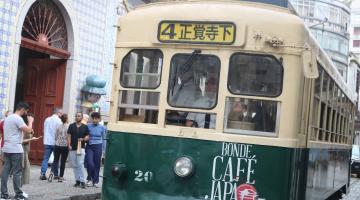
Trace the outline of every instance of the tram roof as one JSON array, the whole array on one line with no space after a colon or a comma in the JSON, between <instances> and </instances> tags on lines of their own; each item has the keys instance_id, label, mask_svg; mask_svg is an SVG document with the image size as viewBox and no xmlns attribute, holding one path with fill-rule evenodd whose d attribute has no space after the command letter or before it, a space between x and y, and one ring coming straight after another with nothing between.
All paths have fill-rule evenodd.
<instances>
[{"instance_id":1,"label":"tram roof","mask_svg":"<svg viewBox=\"0 0 360 200\"><path fill-rule=\"evenodd\" d=\"M126 15L120 18L119 23L120 31L117 38L117 47L159 47L163 45L177 47L180 45L185 48L196 48L200 45L188 44L164 44L158 41L157 35L159 22L166 20L189 21L227 21L235 23L238 27L236 41L231 45L226 46L216 45L207 45L201 44L200 46L206 48L224 48L249 51L259 51L253 38L255 32L262 33L265 37L274 36L280 38L284 38L285 45L289 47L275 49L270 47L261 49L262 52L273 53L283 53L285 52L299 55L304 49L293 50L290 46L295 47L304 47L307 43L312 48L317 50L317 59L329 74L337 83L352 102L356 102L356 94L348 89L347 85L328 55L322 50L301 18L291 9L278 6L255 2L243 1L208 1L183 1L161 2L153 3L140 6L130 12Z\"/></svg>"},{"instance_id":2,"label":"tram roof","mask_svg":"<svg viewBox=\"0 0 360 200\"><path fill-rule=\"evenodd\" d=\"M290 9L267 4L244 1L188 1L160 2L143 5L138 7L131 11L126 15L120 18L119 25L121 30L119 34L123 37L117 37L117 43L128 46L132 43L133 44L148 46L161 45L157 38L158 26L160 22L166 20L189 21L223 21L236 23L236 40L232 45L222 46L206 45L210 48L237 48L242 47L247 49L247 46L253 46L251 38L255 31L263 32L263 36L278 36L282 38L286 38L287 43L292 45L301 46L305 43L304 23L302 19L297 16ZM293 36L295 30L300 35ZM193 47L195 45L187 45ZM186 44L181 45L186 47Z\"/></svg>"}]
</instances>

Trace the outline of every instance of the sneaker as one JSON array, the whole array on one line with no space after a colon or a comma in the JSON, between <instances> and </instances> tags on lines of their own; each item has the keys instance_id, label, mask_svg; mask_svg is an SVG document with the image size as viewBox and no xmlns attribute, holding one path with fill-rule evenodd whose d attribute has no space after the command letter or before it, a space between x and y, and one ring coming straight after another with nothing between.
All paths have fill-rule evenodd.
<instances>
[{"instance_id":1,"label":"sneaker","mask_svg":"<svg viewBox=\"0 0 360 200\"><path fill-rule=\"evenodd\" d=\"M92 182L93 181L88 180L86 183L87 188L88 187L91 187L93 185Z\"/></svg>"},{"instance_id":2,"label":"sneaker","mask_svg":"<svg viewBox=\"0 0 360 200\"><path fill-rule=\"evenodd\" d=\"M97 183L95 183L94 182L93 187L98 188L99 188L99 184Z\"/></svg>"},{"instance_id":3,"label":"sneaker","mask_svg":"<svg viewBox=\"0 0 360 200\"><path fill-rule=\"evenodd\" d=\"M73 186L76 187L80 187L80 181L76 181L75 185Z\"/></svg>"},{"instance_id":4,"label":"sneaker","mask_svg":"<svg viewBox=\"0 0 360 200\"><path fill-rule=\"evenodd\" d=\"M58 182L66 182L64 178L63 177L59 177L58 180Z\"/></svg>"},{"instance_id":5,"label":"sneaker","mask_svg":"<svg viewBox=\"0 0 360 200\"><path fill-rule=\"evenodd\" d=\"M28 198L28 194L23 191L22 195L26 198Z\"/></svg>"},{"instance_id":6,"label":"sneaker","mask_svg":"<svg viewBox=\"0 0 360 200\"><path fill-rule=\"evenodd\" d=\"M80 184L82 189L86 189L86 187L85 182L81 182Z\"/></svg>"},{"instance_id":7,"label":"sneaker","mask_svg":"<svg viewBox=\"0 0 360 200\"><path fill-rule=\"evenodd\" d=\"M47 177L45 175L41 175L40 178L40 180L47 180Z\"/></svg>"},{"instance_id":8,"label":"sneaker","mask_svg":"<svg viewBox=\"0 0 360 200\"><path fill-rule=\"evenodd\" d=\"M59 180L59 176L54 176L54 180Z\"/></svg>"},{"instance_id":9,"label":"sneaker","mask_svg":"<svg viewBox=\"0 0 360 200\"><path fill-rule=\"evenodd\" d=\"M10 196L6 194L7 195L1 195L1 198L0 199L3 200L11 199L11 197Z\"/></svg>"}]
</instances>

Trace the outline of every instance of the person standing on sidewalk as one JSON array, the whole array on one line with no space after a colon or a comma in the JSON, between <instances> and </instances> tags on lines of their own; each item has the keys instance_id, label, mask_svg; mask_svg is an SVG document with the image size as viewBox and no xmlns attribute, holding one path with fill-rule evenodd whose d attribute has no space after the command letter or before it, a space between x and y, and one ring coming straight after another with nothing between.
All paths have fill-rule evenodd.
<instances>
[{"instance_id":1,"label":"person standing on sidewalk","mask_svg":"<svg viewBox=\"0 0 360 200\"><path fill-rule=\"evenodd\" d=\"M53 172L57 170L59 165L60 156L61 156L60 167L60 176L58 182L64 182L64 177L63 179L64 174L65 166L69 151L68 146L67 136L69 124L68 123L68 115L64 113L61 117L62 125L57 128L55 139L54 158L51 171Z\"/></svg>"},{"instance_id":2,"label":"person standing on sidewalk","mask_svg":"<svg viewBox=\"0 0 360 200\"><path fill-rule=\"evenodd\" d=\"M23 170L22 173L22 177L21 181L22 185L29 184L30 182L30 177L31 165L29 160L30 144L32 140L37 140L40 138L38 137L33 137L34 132L32 132L29 134L23 133L23 140L22 144L24 152L23 156L22 165ZM27 123L28 125L28 116L30 116L34 118L34 115L31 113L26 114L28 115L23 115L22 117L26 125Z\"/></svg>"},{"instance_id":3,"label":"person standing on sidewalk","mask_svg":"<svg viewBox=\"0 0 360 200\"><path fill-rule=\"evenodd\" d=\"M7 118L10 113L10 111L6 111L4 116L5 118L0 121L0 141L1 139L0 148L0 175L1 177L3 166L3 161L4 161L2 149L4 145L4 122L6 118Z\"/></svg>"},{"instance_id":4,"label":"person standing on sidewalk","mask_svg":"<svg viewBox=\"0 0 360 200\"><path fill-rule=\"evenodd\" d=\"M48 162L51 155L54 149L55 143L55 136L57 127L59 127L62 123L60 119L60 117L62 114L62 109L60 108L55 108L52 115L51 116L46 118L44 124L44 155L43 160L41 166L41 173L40 180L47 180L46 173L48 166ZM54 171L55 179L59 178L58 177L58 171L59 170Z\"/></svg>"},{"instance_id":5,"label":"person standing on sidewalk","mask_svg":"<svg viewBox=\"0 0 360 200\"><path fill-rule=\"evenodd\" d=\"M89 137L89 130L87 126L82 123L83 114L81 112L77 112L75 118L75 122L71 124L70 125L68 129L68 137L67 135L70 161L73 168L75 180L76 180L74 187L80 187L80 186L85 189L86 188L85 181L84 169L85 147L85 141L88 141ZM78 147L78 145L82 145L80 146Z\"/></svg>"},{"instance_id":6,"label":"person standing on sidewalk","mask_svg":"<svg viewBox=\"0 0 360 200\"><path fill-rule=\"evenodd\" d=\"M104 126L99 124L100 120L101 122L101 117L99 112L92 112L91 115L92 122L87 125L89 129L89 140L87 145L86 146L85 154L87 165L87 174L88 172L87 181L87 186L91 186L98 187L99 179L99 175L101 163L102 149L103 141L105 138L106 130Z\"/></svg>"},{"instance_id":7,"label":"person standing on sidewalk","mask_svg":"<svg viewBox=\"0 0 360 200\"><path fill-rule=\"evenodd\" d=\"M22 102L17 104L15 113L9 116L5 119L4 126L4 145L3 149L4 155L4 165L3 172L1 178L1 199L11 199L9 195L7 186L8 178L11 171L13 175L13 184L14 190L16 194L14 199L24 199L29 196L21 190L22 161L23 157L23 149L22 145L23 137L23 132L26 134L33 132L32 126L34 118L28 115L28 124L27 126L21 116L26 115L29 109L29 104Z\"/></svg>"}]
</instances>

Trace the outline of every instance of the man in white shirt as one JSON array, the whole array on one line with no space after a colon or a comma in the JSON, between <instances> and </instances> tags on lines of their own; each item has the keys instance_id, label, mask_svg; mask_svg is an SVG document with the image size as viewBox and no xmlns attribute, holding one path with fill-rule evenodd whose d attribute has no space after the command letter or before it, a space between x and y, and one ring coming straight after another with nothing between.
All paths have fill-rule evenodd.
<instances>
[{"instance_id":1,"label":"man in white shirt","mask_svg":"<svg viewBox=\"0 0 360 200\"><path fill-rule=\"evenodd\" d=\"M22 117L24 115L26 115L29 109L29 104L22 102L17 104L15 113L7 117L4 122L4 144L3 148L4 160L4 166L1 178L1 199L11 199L9 195L7 186L8 178L11 171L13 175L13 184L14 190L16 194L14 199L25 199L28 195L21 190L22 163L23 159L23 153L24 153L22 145L23 139L23 133L27 134L33 132L32 126L34 118L30 116L27 117L28 121L28 125L26 125Z\"/></svg>"},{"instance_id":2,"label":"man in white shirt","mask_svg":"<svg viewBox=\"0 0 360 200\"><path fill-rule=\"evenodd\" d=\"M200 97L194 102L192 106L193 108L204 109L211 109L216 106L217 90L217 79L216 79L212 77L206 83L206 90L202 92L204 95ZM186 126L210 129L215 129L216 121L216 116L215 114L205 113L194 113L190 112L187 116L186 120Z\"/></svg>"},{"instance_id":3,"label":"man in white shirt","mask_svg":"<svg viewBox=\"0 0 360 200\"><path fill-rule=\"evenodd\" d=\"M60 118L62 114L62 109L60 108L55 108L52 115L51 116L46 118L44 122L44 156L41 167L41 174L40 179L43 180L47 180L46 176L46 172L48 167L48 162L51 155L54 149L55 145L55 140L56 130L59 125L60 127L62 123ZM58 178L58 169L57 169L53 172L54 174L54 179Z\"/></svg>"}]
</instances>

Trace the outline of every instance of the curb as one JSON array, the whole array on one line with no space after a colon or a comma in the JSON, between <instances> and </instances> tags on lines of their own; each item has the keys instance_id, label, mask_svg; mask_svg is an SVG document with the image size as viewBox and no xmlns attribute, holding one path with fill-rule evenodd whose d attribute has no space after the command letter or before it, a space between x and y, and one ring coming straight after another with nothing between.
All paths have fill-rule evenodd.
<instances>
[{"instance_id":1,"label":"curb","mask_svg":"<svg viewBox=\"0 0 360 200\"><path fill-rule=\"evenodd\" d=\"M101 193L92 193L94 194L89 194L75 195L70 197L58 199L56 200L92 200L101 199Z\"/></svg>"}]
</instances>

